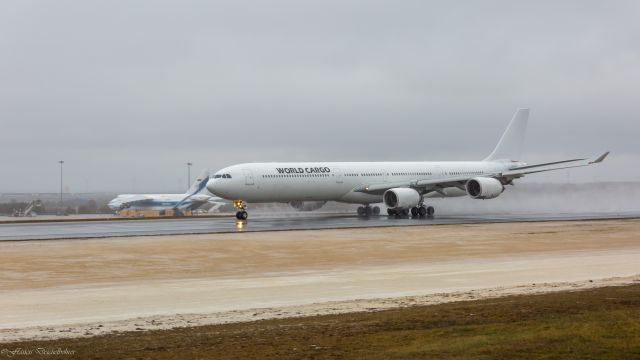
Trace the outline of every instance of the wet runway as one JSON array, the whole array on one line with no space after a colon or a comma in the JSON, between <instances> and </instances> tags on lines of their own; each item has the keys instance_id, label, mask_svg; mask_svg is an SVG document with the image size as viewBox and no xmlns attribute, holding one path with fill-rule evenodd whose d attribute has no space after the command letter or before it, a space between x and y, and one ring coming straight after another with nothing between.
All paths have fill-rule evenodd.
<instances>
[{"instance_id":1,"label":"wet runway","mask_svg":"<svg viewBox=\"0 0 640 360\"><path fill-rule=\"evenodd\" d=\"M316 229L325 229L394 226L409 226L451 224L466 224L500 222L572 220L605 219L640 217L640 212L618 213L549 214L484 214L475 216L467 215L442 215L431 218L418 219L404 218L393 218L382 216L363 218L347 214L320 214L288 216L279 217L275 215L264 216L256 215L243 223L231 217L225 218L201 218L139 220L131 221L95 221L51 222L22 224L18 223L0 224L0 241L19 240L34 240L92 238L123 236L219 233Z\"/></svg>"}]
</instances>

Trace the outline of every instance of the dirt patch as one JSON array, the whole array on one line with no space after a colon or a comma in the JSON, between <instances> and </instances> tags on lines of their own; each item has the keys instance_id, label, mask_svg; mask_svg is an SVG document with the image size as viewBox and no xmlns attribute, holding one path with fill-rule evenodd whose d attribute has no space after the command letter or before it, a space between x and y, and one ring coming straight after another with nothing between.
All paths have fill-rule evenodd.
<instances>
[{"instance_id":1,"label":"dirt patch","mask_svg":"<svg viewBox=\"0 0 640 360\"><path fill-rule=\"evenodd\" d=\"M388 265L392 264L492 257L567 251L578 251L640 247L640 219L622 220L461 225L396 227L230 234L190 235L71 240L54 240L0 243L0 290L48 287L161 279L175 279L238 276L259 273L304 271L337 268L347 266Z\"/></svg>"}]
</instances>

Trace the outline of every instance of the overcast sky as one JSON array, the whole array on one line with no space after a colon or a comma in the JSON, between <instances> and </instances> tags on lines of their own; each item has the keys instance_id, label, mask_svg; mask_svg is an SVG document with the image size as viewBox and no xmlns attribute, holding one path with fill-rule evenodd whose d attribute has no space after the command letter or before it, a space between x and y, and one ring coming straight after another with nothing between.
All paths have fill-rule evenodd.
<instances>
[{"instance_id":1,"label":"overcast sky","mask_svg":"<svg viewBox=\"0 0 640 360\"><path fill-rule=\"evenodd\" d=\"M255 161L464 160L481 159L491 151L517 107L532 107L524 160L530 162L596 155L608 149L613 154L602 166L553 175L530 176L526 181L640 181L640 26L638 1L315 1L41 1L9 0L0 2L0 192L42 192L59 190L59 160L65 160L65 182L69 191L183 191L186 187L186 161L193 161L192 177L203 168L215 170L234 163Z\"/></svg>"}]
</instances>

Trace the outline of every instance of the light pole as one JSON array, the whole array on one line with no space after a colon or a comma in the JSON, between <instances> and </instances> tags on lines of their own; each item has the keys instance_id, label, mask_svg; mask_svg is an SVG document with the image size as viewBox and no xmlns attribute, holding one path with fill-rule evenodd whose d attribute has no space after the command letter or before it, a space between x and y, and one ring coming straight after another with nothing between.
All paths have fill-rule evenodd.
<instances>
[{"instance_id":1,"label":"light pole","mask_svg":"<svg viewBox=\"0 0 640 360\"><path fill-rule=\"evenodd\" d=\"M57 162L60 164L60 198L59 215L63 215L63 166L64 162L65 161L61 160Z\"/></svg>"},{"instance_id":2,"label":"light pole","mask_svg":"<svg viewBox=\"0 0 640 360\"><path fill-rule=\"evenodd\" d=\"M192 165L192 163L191 162L187 162L188 174L188 188L190 188L190 169Z\"/></svg>"}]
</instances>

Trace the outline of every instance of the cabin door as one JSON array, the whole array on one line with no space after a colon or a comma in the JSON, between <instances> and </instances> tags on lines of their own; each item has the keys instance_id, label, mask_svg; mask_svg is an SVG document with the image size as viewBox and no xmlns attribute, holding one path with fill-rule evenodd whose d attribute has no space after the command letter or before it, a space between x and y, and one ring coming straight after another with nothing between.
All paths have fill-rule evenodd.
<instances>
[{"instance_id":1,"label":"cabin door","mask_svg":"<svg viewBox=\"0 0 640 360\"><path fill-rule=\"evenodd\" d=\"M337 168L333 168L334 173L335 172L334 176L335 174L336 183L343 183L343 175L341 169Z\"/></svg>"},{"instance_id":2,"label":"cabin door","mask_svg":"<svg viewBox=\"0 0 640 360\"><path fill-rule=\"evenodd\" d=\"M243 170L245 177L245 185L254 185L254 180L252 171L249 169L243 169Z\"/></svg>"},{"instance_id":3,"label":"cabin door","mask_svg":"<svg viewBox=\"0 0 640 360\"><path fill-rule=\"evenodd\" d=\"M433 174L433 178L438 179L440 179L445 177L445 174L443 168L440 166L434 166L432 170Z\"/></svg>"}]
</instances>

